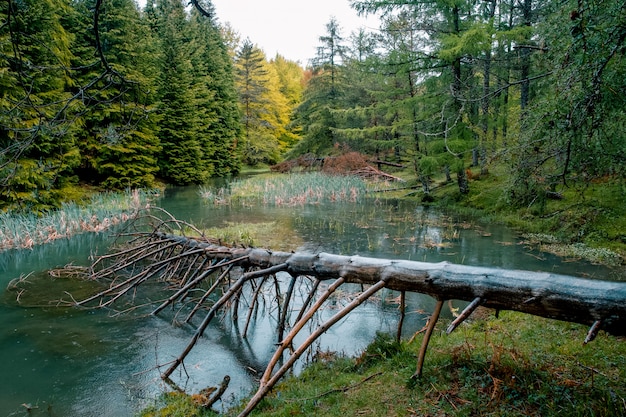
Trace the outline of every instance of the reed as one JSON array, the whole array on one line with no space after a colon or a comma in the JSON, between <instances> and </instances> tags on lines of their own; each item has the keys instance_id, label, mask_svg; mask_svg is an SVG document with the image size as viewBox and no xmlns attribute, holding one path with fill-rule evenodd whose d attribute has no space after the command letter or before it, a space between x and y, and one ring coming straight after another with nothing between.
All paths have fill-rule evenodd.
<instances>
[{"instance_id":1,"label":"reed","mask_svg":"<svg viewBox=\"0 0 626 417\"><path fill-rule=\"evenodd\" d=\"M81 205L75 202L63 203L59 209L39 215L32 213L22 213L10 212L0 213L0 251L11 249L27 249L63 238L68 238L74 235L87 232L101 232L124 222L136 215L139 209L146 206L153 192L144 190L129 190L121 193L100 193L93 196L87 204Z\"/></svg>"},{"instance_id":2,"label":"reed","mask_svg":"<svg viewBox=\"0 0 626 417\"><path fill-rule=\"evenodd\" d=\"M284 175L258 176L233 182L228 190L222 188L217 191L201 187L200 194L208 203L217 204L231 204L235 203L248 204L260 203L265 205L286 206L303 206L307 204L318 204L330 202L359 202L366 191L367 185L360 177L331 175L315 172Z\"/></svg>"}]
</instances>

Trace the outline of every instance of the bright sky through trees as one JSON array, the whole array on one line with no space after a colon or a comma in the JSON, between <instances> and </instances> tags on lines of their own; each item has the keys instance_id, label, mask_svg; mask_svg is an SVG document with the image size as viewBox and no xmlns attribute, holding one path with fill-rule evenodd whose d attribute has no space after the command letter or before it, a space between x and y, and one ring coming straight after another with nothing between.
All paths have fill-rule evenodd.
<instances>
[{"instance_id":1,"label":"bright sky through trees","mask_svg":"<svg viewBox=\"0 0 626 417\"><path fill-rule=\"evenodd\" d=\"M316 49L319 44L318 38L325 33L325 26L333 15L341 25L343 37L347 38L351 32L363 26L370 28L378 28L378 20L373 17L368 18L358 17L356 11L350 8L349 0L318 0L314 2L303 0L212 0L218 19L220 23L230 22L231 26L241 35L243 41L247 36L252 43L258 45L266 54L268 58L273 58L278 53L290 60L299 61L304 67L315 55ZM145 0L138 0L141 7L145 6Z\"/></svg>"}]
</instances>

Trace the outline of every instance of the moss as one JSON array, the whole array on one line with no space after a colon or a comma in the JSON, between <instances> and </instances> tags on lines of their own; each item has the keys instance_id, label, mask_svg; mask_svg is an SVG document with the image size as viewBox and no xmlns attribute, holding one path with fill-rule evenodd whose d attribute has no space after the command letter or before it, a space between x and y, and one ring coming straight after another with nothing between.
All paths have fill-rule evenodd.
<instances>
[{"instance_id":1,"label":"moss","mask_svg":"<svg viewBox=\"0 0 626 417\"><path fill-rule=\"evenodd\" d=\"M138 416L141 417L209 417L219 415L212 410L198 406L194 400L194 397L178 392L172 392L165 394L158 399L155 405L149 407L142 411Z\"/></svg>"},{"instance_id":2,"label":"moss","mask_svg":"<svg viewBox=\"0 0 626 417\"><path fill-rule=\"evenodd\" d=\"M462 326L449 337L443 331L448 323L442 321L437 327L427 354L423 377L417 381L412 380L420 338L412 343L405 342L391 349L390 338L378 337L363 353L385 351L373 361L341 358L313 363L300 377L291 377L280 384L255 412L253 416L281 416L302 415L331 416L359 415L372 416L386 415L401 416L536 416L587 415L626 416L626 344L623 339L602 335L591 346L581 344L587 330L582 326L543 319L517 313L502 313L499 319L489 316ZM232 410L229 415L236 415L237 410Z\"/></svg>"},{"instance_id":3,"label":"moss","mask_svg":"<svg viewBox=\"0 0 626 417\"><path fill-rule=\"evenodd\" d=\"M508 197L508 174L501 165L491 168L489 175L476 177L470 183L470 193L462 197L452 184L436 188L433 193L437 206L456 213L470 215L484 221L504 224L526 234L548 234L555 239L551 246L544 246L540 248L554 253L558 255L586 259L593 262L617 265L626 263L626 207L623 203L626 196L623 184L618 180L612 179L586 184L575 184L560 191L560 198L550 199L542 199L523 207L513 205Z\"/></svg>"}]
</instances>

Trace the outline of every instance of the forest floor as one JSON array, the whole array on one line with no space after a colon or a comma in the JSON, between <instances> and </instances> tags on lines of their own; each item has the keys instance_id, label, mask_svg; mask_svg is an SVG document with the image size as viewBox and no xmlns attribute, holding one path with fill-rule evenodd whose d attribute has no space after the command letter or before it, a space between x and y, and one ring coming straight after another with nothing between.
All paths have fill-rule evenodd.
<instances>
[{"instance_id":1,"label":"forest floor","mask_svg":"<svg viewBox=\"0 0 626 417\"><path fill-rule=\"evenodd\" d=\"M582 344L588 328L575 324L555 321L513 312L501 312L498 318L490 311L484 309L450 335L444 334L449 322L440 320L431 339L422 378L413 380L421 337L399 343L389 336L381 335L357 358L348 358L336 352L318 352L315 361L300 375L287 378L253 411L252 416L408 416L498 416L502 417L525 416L626 416L626 339L601 334L591 344ZM196 406L194 396L173 393L164 395L154 407L143 412L142 417L213 416L218 413ZM240 408L236 407L225 412L224 416L236 416Z\"/></svg>"}]
</instances>

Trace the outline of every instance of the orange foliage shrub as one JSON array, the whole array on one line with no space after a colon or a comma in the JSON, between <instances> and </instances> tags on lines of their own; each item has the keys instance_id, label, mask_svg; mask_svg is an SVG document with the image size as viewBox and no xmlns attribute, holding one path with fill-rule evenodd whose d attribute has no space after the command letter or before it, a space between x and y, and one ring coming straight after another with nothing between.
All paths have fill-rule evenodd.
<instances>
[{"instance_id":1,"label":"orange foliage shrub","mask_svg":"<svg viewBox=\"0 0 626 417\"><path fill-rule=\"evenodd\" d=\"M322 168L323 172L336 175L345 174L362 169L369 166L364 156L358 152L349 152L338 156L325 158Z\"/></svg>"}]
</instances>

